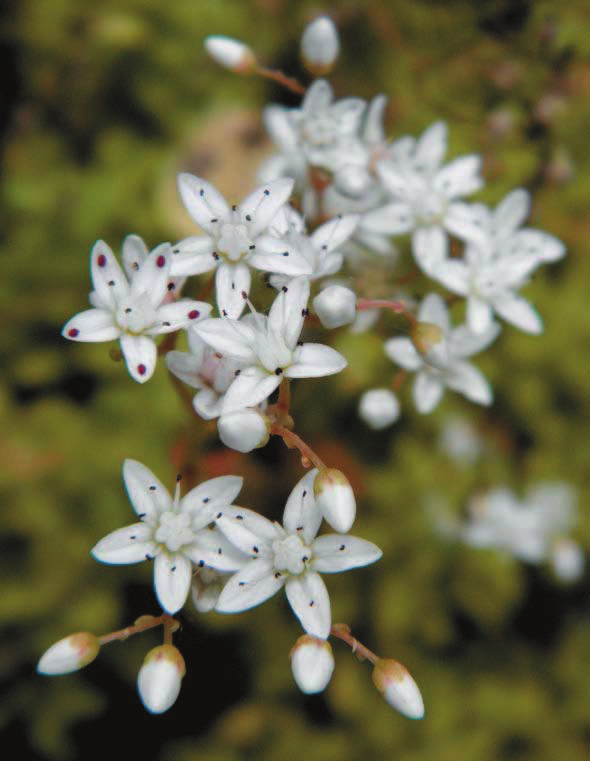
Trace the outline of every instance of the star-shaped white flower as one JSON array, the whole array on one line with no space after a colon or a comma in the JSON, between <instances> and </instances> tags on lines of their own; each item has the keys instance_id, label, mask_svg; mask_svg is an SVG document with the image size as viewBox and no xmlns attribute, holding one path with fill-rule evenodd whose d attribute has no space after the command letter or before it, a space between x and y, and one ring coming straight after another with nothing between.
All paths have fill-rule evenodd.
<instances>
[{"instance_id":1,"label":"star-shaped white flower","mask_svg":"<svg viewBox=\"0 0 590 761\"><path fill-rule=\"evenodd\" d=\"M178 179L179 191L185 207L195 222L208 235L187 238L174 245L172 271L176 275L195 275L216 269L216 298L220 313L238 319L245 306L241 293L249 293L251 280L250 267L291 276L307 274L308 268L304 259L284 245L267 251L261 241L262 234L271 230L277 214L287 201L292 191L293 180L285 178L270 182L254 191L238 206L229 206L223 197L213 185L198 177L188 174L179 174Z\"/></svg>"},{"instance_id":2,"label":"star-shaped white flower","mask_svg":"<svg viewBox=\"0 0 590 761\"><path fill-rule=\"evenodd\" d=\"M344 369L348 363L340 353L325 345L312 343L298 344L299 338L307 311L306 307L309 296L309 281L301 277L295 279L278 294L267 317L259 314L254 314L237 321L226 317L205 320L198 327L197 334L216 351L241 363L242 367L227 390L222 405L222 414L257 405L268 397L280 384L283 377L292 378L319 377L334 374Z\"/></svg>"},{"instance_id":3,"label":"star-shaped white flower","mask_svg":"<svg viewBox=\"0 0 590 761\"><path fill-rule=\"evenodd\" d=\"M447 308L441 297L436 294L429 294L422 303L418 315L419 322L431 323L441 328L442 336L424 355L419 353L410 339L406 337L392 338L385 343L385 351L389 358L405 369L417 373L413 388L414 401L418 411L425 414L431 412L439 403L447 387L480 404L489 405L492 400L492 390L488 381L479 370L465 359L483 350L496 338L500 329L498 323L492 323L488 330L480 334L474 334L465 325L452 329Z\"/></svg>"},{"instance_id":4,"label":"star-shaped white flower","mask_svg":"<svg viewBox=\"0 0 590 761\"><path fill-rule=\"evenodd\" d=\"M235 571L243 566L244 558L216 528L207 528L219 511L227 509L241 489L243 478L235 476L223 476L206 481L190 491L181 500L178 482L173 498L149 469L137 461L125 460L123 467L124 483L133 508L140 518L139 522L113 532L98 542L91 552L95 559L108 564L130 564L153 559L155 591L161 606L167 613L174 614L184 605L191 585L194 566L211 568L221 571Z\"/></svg>"},{"instance_id":5,"label":"star-shaped white flower","mask_svg":"<svg viewBox=\"0 0 590 761\"><path fill-rule=\"evenodd\" d=\"M107 244L99 240L91 251L91 275L94 289L88 297L94 308L75 315L63 328L62 335L70 340L88 342L100 342L118 339L130 374L136 381L143 383L151 377L156 365L157 349L152 336L172 332L188 326L209 315L212 306L203 302L185 299L177 301L171 300L179 282L170 276L171 256L169 244L161 244L148 255L142 241L136 236L128 236L123 245L124 273Z\"/></svg>"},{"instance_id":6,"label":"star-shaped white flower","mask_svg":"<svg viewBox=\"0 0 590 761\"><path fill-rule=\"evenodd\" d=\"M256 606L269 598L284 586L287 598L295 614L308 634L323 639L328 637L331 626L331 613L329 595L320 573L335 573L367 565L378 560L383 553L377 546L365 540L345 535L333 534L316 537L322 518L313 498L313 483L317 473L315 469L303 477L293 490L285 506L283 526L272 522L254 512L235 507L220 510L216 517L217 526L238 549L250 556L251 560L226 583L215 609L225 613L237 613Z\"/></svg>"}]
</instances>

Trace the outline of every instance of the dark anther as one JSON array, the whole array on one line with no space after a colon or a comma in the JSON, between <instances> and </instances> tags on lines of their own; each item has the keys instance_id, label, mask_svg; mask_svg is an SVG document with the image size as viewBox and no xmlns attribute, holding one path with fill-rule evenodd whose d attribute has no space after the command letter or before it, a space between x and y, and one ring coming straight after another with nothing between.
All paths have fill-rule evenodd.
<instances>
[{"instance_id":1,"label":"dark anther","mask_svg":"<svg viewBox=\"0 0 590 761\"><path fill-rule=\"evenodd\" d=\"M282 251L282 256L287 257L289 256L289 252L288 251L284 251L283 253Z\"/></svg>"},{"instance_id":2,"label":"dark anther","mask_svg":"<svg viewBox=\"0 0 590 761\"><path fill-rule=\"evenodd\" d=\"M231 287L232 290L235 290L235 282L232 282Z\"/></svg>"},{"instance_id":3,"label":"dark anther","mask_svg":"<svg viewBox=\"0 0 590 761\"><path fill-rule=\"evenodd\" d=\"M205 563L203 560L199 560L198 565L200 567L204 567Z\"/></svg>"},{"instance_id":4,"label":"dark anther","mask_svg":"<svg viewBox=\"0 0 590 761\"><path fill-rule=\"evenodd\" d=\"M217 553L218 551L218 555L222 555L222 548L218 548Z\"/></svg>"},{"instance_id":5,"label":"dark anther","mask_svg":"<svg viewBox=\"0 0 590 761\"><path fill-rule=\"evenodd\" d=\"M145 518L146 514L147 513L142 513L137 516L141 519Z\"/></svg>"},{"instance_id":6,"label":"dark anther","mask_svg":"<svg viewBox=\"0 0 590 761\"><path fill-rule=\"evenodd\" d=\"M162 326L167 327L171 326L171 323L169 322L164 322L163 321Z\"/></svg>"},{"instance_id":7,"label":"dark anther","mask_svg":"<svg viewBox=\"0 0 590 761\"><path fill-rule=\"evenodd\" d=\"M208 497L203 498L203 503L208 503L210 500L210 498Z\"/></svg>"},{"instance_id":8,"label":"dark anther","mask_svg":"<svg viewBox=\"0 0 590 761\"><path fill-rule=\"evenodd\" d=\"M221 512L220 512L216 515L216 519L218 519L222 517L223 513Z\"/></svg>"},{"instance_id":9,"label":"dark anther","mask_svg":"<svg viewBox=\"0 0 590 761\"><path fill-rule=\"evenodd\" d=\"M309 556L306 555L302 557L302 562L306 563L307 562L309 561Z\"/></svg>"},{"instance_id":10,"label":"dark anther","mask_svg":"<svg viewBox=\"0 0 590 761\"><path fill-rule=\"evenodd\" d=\"M153 559L151 555L148 552L145 556L145 559L149 561Z\"/></svg>"},{"instance_id":11,"label":"dark anther","mask_svg":"<svg viewBox=\"0 0 590 761\"><path fill-rule=\"evenodd\" d=\"M136 539L136 535L133 535L129 537L131 539L129 540L134 540Z\"/></svg>"},{"instance_id":12,"label":"dark anther","mask_svg":"<svg viewBox=\"0 0 590 761\"><path fill-rule=\"evenodd\" d=\"M173 573L176 571L177 566L175 565L176 566L172 566L170 570L172 574Z\"/></svg>"},{"instance_id":13,"label":"dark anther","mask_svg":"<svg viewBox=\"0 0 590 761\"><path fill-rule=\"evenodd\" d=\"M212 218L210 221L210 223L217 223L218 221L218 219L216 218Z\"/></svg>"},{"instance_id":14,"label":"dark anther","mask_svg":"<svg viewBox=\"0 0 590 761\"><path fill-rule=\"evenodd\" d=\"M176 479L176 481L177 483L181 481L182 479L182 474L177 474Z\"/></svg>"},{"instance_id":15,"label":"dark anther","mask_svg":"<svg viewBox=\"0 0 590 761\"><path fill-rule=\"evenodd\" d=\"M314 602L313 600L309 602L309 607L313 607L315 603Z\"/></svg>"},{"instance_id":16,"label":"dark anther","mask_svg":"<svg viewBox=\"0 0 590 761\"><path fill-rule=\"evenodd\" d=\"M241 585L241 587L244 586L245 586L246 582L242 581L238 583L240 587Z\"/></svg>"},{"instance_id":17,"label":"dark anther","mask_svg":"<svg viewBox=\"0 0 590 761\"><path fill-rule=\"evenodd\" d=\"M132 308L129 308L129 307L124 310L126 314L127 314L132 312Z\"/></svg>"},{"instance_id":18,"label":"dark anther","mask_svg":"<svg viewBox=\"0 0 590 761\"><path fill-rule=\"evenodd\" d=\"M250 246L249 244L249 250L254 250L256 248L255 244L251 244Z\"/></svg>"},{"instance_id":19,"label":"dark anther","mask_svg":"<svg viewBox=\"0 0 590 761\"><path fill-rule=\"evenodd\" d=\"M283 575L279 572L275 572L274 577L277 579L281 577Z\"/></svg>"},{"instance_id":20,"label":"dark anther","mask_svg":"<svg viewBox=\"0 0 590 761\"><path fill-rule=\"evenodd\" d=\"M220 257L218 253L216 252L212 252L212 257L213 255L214 260L219 261Z\"/></svg>"},{"instance_id":21,"label":"dark anther","mask_svg":"<svg viewBox=\"0 0 590 761\"><path fill-rule=\"evenodd\" d=\"M297 341L297 346L303 346L303 342L301 341Z\"/></svg>"},{"instance_id":22,"label":"dark anther","mask_svg":"<svg viewBox=\"0 0 590 761\"><path fill-rule=\"evenodd\" d=\"M259 548L256 546L255 546L252 548L254 553L259 553Z\"/></svg>"},{"instance_id":23,"label":"dark anther","mask_svg":"<svg viewBox=\"0 0 590 761\"><path fill-rule=\"evenodd\" d=\"M227 310L223 309L222 311L222 315L226 317L228 316Z\"/></svg>"},{"instance_id":24,"label":"dark anther","mask_svg":"<svg viewBox=\"0 0 590 761\"><path fill-rule=\"evenodd\" d=\"M171 282L169 284L168 282L167 289L169 291L173 291L175 288L175 283Z\"/></svg>"},{"instance_id":25,"label":"dark anther","mask_svg":"<svg viewBox=\"0 0 590 761\"><path fill-rule=\"evenodd\" d=\"M279 376L283 373L283 369L279 367L274 370L276 371L274 371L277 376Z\"/></svg>"},{"instance_id":26,"label":"dark anther","mask_svg":"<svg viewBox=\"0 0 590 761\"><path fill-rule=\"evenodd\" d=\"M157 487L155 485L151 485L149 488L150 491L155 491Z\"/></svg>"},{"instance_id":27,"label":"dark anther","mask_svg":"<svg viewBox=\"0 0 590 761\"><path fill-rule=\"evenodd\" d=\"M199 195L202 197L206 196L205 195L205 191L202 187L199 192Z\"/></svg>"},{"instance_id":28,"label":"dark anther","mask_svg":"<svg viewBox=\"0 0 590 761\"><path fill-rule=\"evenodd\" d=\"M250 214L246 214L248 215L245 215L245 219L250 222L252 219L251 215Z\"/></svg>"},{"instance_id":29,"label":"dark anther","mask_svg":"<svg viewBox=\"0 0 590 761\"><path fill-rule=\"evenodd\" d=\"M108 285L111 286L115 286L115 284L116 284L114 280L110 280L109 282L108 280Z\"/></svg>"},{"instance_id":30,"label":"dark anther","mask_svg":"<svg viewBox=\"0 0 590 761\"><path fill-rule=\"evenodd\" d=\"M297 531L301 531L305 528L304 527L302 524L301 526L297 526Z\"/></svg>"},{"instance_id":31,"label":"dark anther","mask_svg":"<svg viewBox=\"0 0 590 761\"><path fill-rule=\"evenodd\" d=\"M307 490L304 490L302 493L302 498L306 497L307 493Z\"/></svg>"},{"instance_id":32,"label":"dark anther","mask_svg":"<svg viewBox=\"0 0 590 761\"><path fill-rule=\"evenodd\" d=\"M232 211L236 211L237 209L237 205L233 204L231 208L232 208Z\"/></svg>"},{"instance_id":33,"label":"dark anther","mask_svg":"<svg viewBox=\"0 0 590 761\"><path fill-rule=\"evenodd\" d=\"M241 369L237 369L234 374L236 378L241 373Z\"/></svg>"},{"instance_id":34,"label":"dark anther","mask_svg":"<svg viewBox=\"0 0 590 761\"><path fill-rule=\"evenodd\" d=\"M217 352L214 353L215 358L220 359L224 358L223 357L223 355L221 353Z\"/></svg>"},{"instance_id":35,"label":"dark anther","mask_svg":"<svg viewBox=\"0 0 590 761\"><path fill-rule=\"evenodd\" d=\"M236 515L235 518L237 520L243 520L243 516L241 515Z\"/></svg>"},{"instance_id":36,"label":"dark anther","mask_svg":"<svg viewBox=\"0 0 590 761\"><path fill-rule=\"evenodd\" d=\"M309 312L308 309L304 308L305 309L302 309L301 315L304 317L308 316Z\"/></svg>"},{"instance_id":37,"label":"dark anther","mask_svg":"<svg viewBox=\"0 0 590 761\"><path fill-rule=\"evenodd\" d=\"M269 196L270 194L270 190L268 189L264 189L264 191L263 191L265 196Z\"/></svg>"},{"instance_id":38,"label":"dark anther","mask_svg":"<svg viewBox=\"0 0 590 761\"><path fill-rule=\"evenodd\" d=\"M341 546L340 544L339 550L341 551L345 550L345 546L343 543Z\"/></svg>"},{"instance_id":39,"label":"dark anther","mask_svg":"<svg viewBox=\"0 0 590 761\"><path fill-rule=\"evenodd\" d=\"M287 293L288 291L288 290L287 286L283 286L281 289L281 290L283 293Z\"/></svg>"}]
</instances>

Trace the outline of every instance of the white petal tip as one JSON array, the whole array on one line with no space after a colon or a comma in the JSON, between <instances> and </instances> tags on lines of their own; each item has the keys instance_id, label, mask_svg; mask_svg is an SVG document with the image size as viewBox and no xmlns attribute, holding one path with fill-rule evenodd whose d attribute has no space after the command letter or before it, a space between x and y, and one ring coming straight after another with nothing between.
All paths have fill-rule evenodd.
<instances>
[{"instance_id":1,"label":"white petal tip","mask_svg":"<svg viewBox=\"0 0 590 761\"><path fill-rule=\"evenodd\" d=\"M71 635L57 642L44 653L37 665L37 672L44 675L55 675L71 673L87 665L95 659L100 649L100 643L94 634L86 632L81 632Z\"/></svg>"},{"instance_id":2,"label":"white petal tip","mask_svg":"<svg viewBox=\"0 0 590 761\"><path fill-rule=\"evenodd\" d=\"M415 720L423 719L425 714L424 703L420 691L416 683L404 666L393 659L382 659L376 663L373 673L373 680L377 689L381 692L388 703L398 711L408 718Z\"/></svg>"}]
</instances>

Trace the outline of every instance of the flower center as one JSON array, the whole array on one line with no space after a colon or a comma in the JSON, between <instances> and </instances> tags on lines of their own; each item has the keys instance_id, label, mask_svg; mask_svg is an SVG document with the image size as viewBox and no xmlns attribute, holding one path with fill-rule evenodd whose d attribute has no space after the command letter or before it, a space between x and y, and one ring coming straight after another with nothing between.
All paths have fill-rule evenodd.
<instances>
[{"instance_id":1,"label":"flower center","mask_svg":"<svg viewBox=\"0 0 590 761\"><path fill-rule=\"evenodd\" d=\"M243 224L230 223L226 222L221 225L217 245L218 253L225 254L231 261L238 261L244 254L248 252L251 241L250 240L247 226Z\"/></svg>"},{"instance_id":2,"label":"flower center","mask_svg":"<svg viewBox=\"0 0 590 761\"><path fill-rule=\"evenodd\" d=\"M166 545L167 549L172 552L178 551L183 545L190 544L194 539L194 534L190 524L191 520L189 514L178 514L171 511L167 511L162 514L159 521L159 526L155 534L155 540L160 543Z\"/></svg>"},{"instance_id":3,"label":"flower center","mask_svg":"<svg viewBox=\"0 0 590 761\"><path fill-rule=\"evenodd\" d=\"M307 563L311 560L311 550L305 546L299 537L295 535L291 535L284 539L273 541L272 548L274 555L274 568L278 571L285 571L294 575L302 575L306 570Z\"/></svg>"},{"instance_id":4,"label":"flower center","mask_svg":"<svg viewBox=\"0 0 590 761\"><path fill-rule=\"evenodd\" d=\"M120 328L126 332L133 334L140 334L154 323L156 319L156 311L150 302L147 294L141 294L138 298L131 300L126 300L118 305L115 317L116 321Z\"/></svg>"}]
</instances>

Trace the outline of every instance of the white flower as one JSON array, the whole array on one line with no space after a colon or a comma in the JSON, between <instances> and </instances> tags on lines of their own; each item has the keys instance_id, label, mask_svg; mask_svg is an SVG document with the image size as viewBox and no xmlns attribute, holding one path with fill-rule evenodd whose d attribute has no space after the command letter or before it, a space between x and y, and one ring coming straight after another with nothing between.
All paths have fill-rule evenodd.
<instances>
[{"instance_id":1,"label":"white flower","mask_svg":"<svg viewBox=\"0 0 590 761\"><path fill-rule=\"evenodd\" d=\"M578 543L567 537L560 537L554 542L550 556L550 560L554 573L559 580L565 583L570 583L578 581L584 575L585 563L585 558L583 550Z\"/></svg>"},{"instance_id":2,"label":"white flower","mask_svg":"<svg viewBox=\"0 0 590 761\"><path fill-rule=\"evenodd\" d=\"M334 659L331 646L328 641L307 635L302 635L291 650L290 657L293 676L300 690L306 694L316 694L323 691L327 686L332 676L334 668Z\"/></svg>"},{"instance_id":3,"label":"white flower","mask_svg":"<svg viewBox=\"0 0 590 761\"><path fill-rule=\"evenodd\" d=\"M89 298L94 308L77 314L63 327L62 336L75 341L98 342L119 339L121 349L131 376L140 383L147 381L154 372L157 356L157 350L153 336L185 328L210 314L211 306L203 302L184 299L170 302L170 294L176 289L176 281L170 276L171 256L169 244L162 244L148 255L142 240L134 236L128 236L123 245L123 260L126 276L109 248L103 241L96 242L91 253L91 275L94 289Z\"/></svg>"},{"instance_id":4,"label":"white flower","mask_svg":"<svg viewBox=\"0 0 590 761\"><path fill-rule=\"evenodd\" d=\"M306 306L309 295L309 282L304 278L296 278L277 295L267 317L256 314L240 320L220 318L206 320L199 326L198 335L219 353L241 362L243 366L226 392L222 406L222 414L257 405L268 397L280 384L283 378L321 377L339 372L346 367L346 359L331 347L313 343L298 344L298 340L307 311Z\"/></svg>"},{"instance_id":5,"label":"white flower","mask_svg":"<svg viewBox=\"0 0 590 761\"><path fill-rule=\"evenodd\" d=\"M406 668L400 663L392 659L380 659L375 665L373 673L373 681L378 690L382 693L389 704L405 716L411 719L422 719L424 715L424 703L418 686Z\"/></svg>"},{"instance_id":6,"label":"white flower","mask_svg":"<svg viewBox=\"0 0 590 761\"><path fill-rule=\"evenodd\" d=\"M184 659L176 647L170 644L164 644L149 651L139 672L137 683L139 695L146 709L152 714L161 714L168 710L175 702L180 691L181 683L186 671Z\"/></svg>"},{"instance_id":7,"label":"white flower","mask_svg":"<svg viewBox=\"0 0 590 761\"><path fill-rule=\"evenodd\" d=\"M228 447L244 453L248 452L266 445L269 439L270 431L270 423L267 417L259 410L252 408L248 408L223 415L218 419L218 431L221 441Z\"/></svg>"},{"instance_id":8,"label":"white flower","mask_svg":"<svg viewBox=\"0 0 590 761\"><path fill-rule=\"evenodd\" d=\"M195 222L208 235L183 239L173 249L172 272L176 275L194 275L216 269L216 297L220 313L236 318L240 316L245 305L242 293L249 294L251 278L249 267L291 276L306 274L308 270L306 262L295 252L291 251L286 245L267 251L261 243L262 234L271 230L277 213L287 201L293 189L293 180L284 178L268 183L254 191L238 206L230 207L216 188L201 178L188 174L179 174L178 179L179 191L185 207Z\"/></svg>"},{"instance_id":9,"label":"white flower","mask_svg":"<svg viewBox=\"0 0 590 761\"><path fill-rule=\"evenodd\" d=\"M314 298L313 303L314 309L324 327L331 328L336 328L344 325L353 323L356 317L356 295L351 289L338 285L330 285L325 288Z\"/></svg>"},{"instance_id":10,"label":"white flower","mask_svg":"<svg viewBox=\"0 0 590 761\"><path fill-rule=\"evenodd\" d=\"M301 38L301 54L304 62L314 75L327 73L337 59L339 51L339 41L337 29L333 21L328 16L322 16L317 18L306 27Z\"/></svg>"},{"instance_id":11,"label":"white flower","mask_svg":"<svg viewBox=\"0 0 590 761\"><path fill-rule=\"evenodd\" d=\"M268 599L284 586L287 597L293 611L308 634L325 640L328 636L331 626L330 600L320 573L339 572L371 564L381 557L381 550L372 543L358 538L332 534L315 538L321 521L321 515L313 496L313 484L317 471L314 469L303 477L289 496L284 512L283 527L251 511L233 507L221 510L216 519L218 527L236 547L250 556L251 560L228 581L221 594L216 608L219 612L236 613L254 607Z\"/></svg>"},{"instance_id":12,"label":"white flower","mask_svg":"<svg viewBox=\"0 0 590 761\"><path fill-rule=\"evenodd\" d=\"M466 418L454 417L445 421L439 439L439 448L454 461L460 465L472 465L480 459L484 450L484 444L475 427Z\"/></svg>"},{"instance_id":13,"label":"white flower","mask_svg":"<svg viewBox=\"0 0 590 761\"><path fill-rule=\"evenodd\" d=\"M184 605L190 587L194 564L199 567L206 566L222 571L235 571L243 565L243 558L218 530L206 528L214 519L216 513L230 504L240 491L243 479L236 476L223 476L206 481L189 491L181 500L179 482L173 498L148 468L135 460L125 460L123 467L123 478L133 508L140 518L140 522L115 531L103 538L91 551L96 560L110 564L130 564L153 559L155 591L161 606L167 613L174 614Z\"/></svg>"},{"instance_id":14,"label":"white flower","mask_svg":"<svg viewBox=\"0 0 590 761\"><path fill-rule=\"evenodd\" d=\"M474 402L488 406L492 400L492 390L488 382L481 372L465 359L483 350L495 339L499 332L499 326L494 322L485 333L474 335L465 325L451 329L448 311L441 297L436 294L429 294L423 301L418 314L419 322L437 325L442 331L443 335L440 340L432 345L425 355L419 353L410 339L406 337L398 337L388 340L385 344L385 351L388 357L405 369L417 373L413 389L414 400L417 410L423 414L431 412L439 403L446 387L458 392Z\"/></svg>"},{"instance_id":15,"label":"white flower","mask_svg":"<svg viewBox=\"0 0 590 761\"><path fill-rule=\"evenodd\" d=\"M479 173L482 159L474 154L455 159L445 166L441 166L447 147L447 127L443 122L437 122L429 127L418 140L406 136L390 147L388 158L378 162L376 168L384 190L395 200L363 216L359 228L371 233L396 235L412 233L413 250L416 261L426 274L430 274L438 261L437 256L448 231L462 238L466 235L465 217L467 213L465 204L459 204L457 200L484 187Z\"/></svg>"},{"instance_id":16,"label":"white flower","mask_svg":"<svg viewBox=\"0 0 590 761\"><path fill-rule=\"evenodd\" d=\"M37 666L37 672L46 675L57 675L70 673L78 670L87 665L95 659L100 649L100 644L96 635L88 632L77 632L55 643L42 655Z\"/></svg>"},{"instance_id":17,"label":"white flower","mask_svg":"<svg viewBox=\"0 0 590 761\"><path fill-rule=\"evenodd\" d=\"M256 63L256 59L252 50L242 42L226 36L216 35L205 37L204 45L210 56L220 65L237 73L246 74L254 70Z\"/></svg>"},{"instance_id":18,"label":"white flower","mask_svg":"<svg viewBox=\"0 0 590 761\"><path fill-rule=\"evenodd\" d=\"M462 204L463 213L470 219L465 224L472 241L466 247L464 260L446 258L446 249L434 254L439 263L432 268L431 275L451 290L467 299L467 322L474 332L484 332L492 322L494 313L526 332L539 333L543 331L543 324L537 312L517 291L527 283L533 271L541 264L557 260L565 256L565 247L558 239L540 231L529 229L517 229L528 215L530 202L528 193L523 190L514 190L492 212L482 205L470 207ZM434 244L441 246L441 240Z\"/></svg>"},{"instance_id":19,"label":"white flower","mask_svg":"<svg viewBox=\"0 0 590 761\"><path fill-rule=\"evenodd\" d=\"M362 396L359 403L359 414L363 421L371 428L375 430L381 430L389 426L399 418L400 412L400 407L398 399L390 389L384 388L367 390Z\"/></svg>"}]
</instances>

